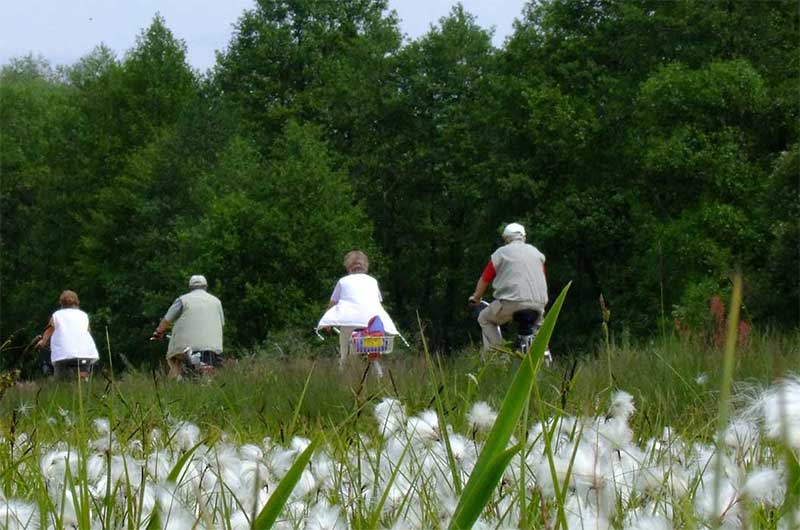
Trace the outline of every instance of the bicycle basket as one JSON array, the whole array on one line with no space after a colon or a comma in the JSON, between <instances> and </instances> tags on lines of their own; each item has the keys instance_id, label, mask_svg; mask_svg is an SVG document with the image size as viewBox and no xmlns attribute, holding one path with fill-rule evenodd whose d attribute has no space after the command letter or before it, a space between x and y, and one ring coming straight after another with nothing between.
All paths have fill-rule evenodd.
<instances>
[{"instance_id":1,"label":"bicycle basket","mask_svg":"<svg viewBox=\"0 0 800 530\"><path fill-rule=\"evenodd\" d=\"M394 339L394 335L376 335L362 334L358 332L354 332L351 337L350 346L350 353L366 355L371 358L376 358L393 351Z\"/></svg>"}]
</instances>

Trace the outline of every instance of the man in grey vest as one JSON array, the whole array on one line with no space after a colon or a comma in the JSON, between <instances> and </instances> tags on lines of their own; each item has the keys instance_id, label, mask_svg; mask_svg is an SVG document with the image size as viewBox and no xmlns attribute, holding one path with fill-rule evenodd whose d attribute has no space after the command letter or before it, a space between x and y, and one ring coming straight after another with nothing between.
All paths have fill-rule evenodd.
<instances>
[{"instance_id":1,"label":"man in grey vest","mask_svg":"<svg viewBox=\"0 0 800 530\"><path fill-rule=\"evenodd\" d=\"M189 281L189 292L177 298L170 307L153 334L153 339L160 340L171 324L173 328L167 352L167 359L169 366L169 377L179 377L186 362L186 352L211 352L219 356L222 352L224 317L221 301L207 292L208 283L203 275L192 275Z\"/></svg>"},{"instance_id":2,"label":"man in grey vest","mask_svg":"<svg viewBox=\"0 0 800 530\"><path fill-rule=\"evenodd\" d=\"M502 344L502 335L499 327L512 319L515 312L527 309L532 309L538 312L541 318L548 300L548 294L545 273L545 256L535 247L525 242L526 233L524 227L517 223L511 223L504 228L503 237L506 244L495 251L478 281L474 293L468 298L471 305L478 305L489 284L494 286L494 301L479 313L478 321L482 329L483 349L489 350Z\"/></svg>"}]
</instances>

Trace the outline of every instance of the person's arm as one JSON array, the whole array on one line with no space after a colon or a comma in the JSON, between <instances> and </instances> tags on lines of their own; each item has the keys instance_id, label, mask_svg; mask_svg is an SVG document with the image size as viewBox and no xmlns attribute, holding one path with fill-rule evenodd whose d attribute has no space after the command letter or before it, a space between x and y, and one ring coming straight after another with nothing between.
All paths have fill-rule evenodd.
<instances>
[{"instance_id":1,"label":"person's arm","mask_svg":"<svg viewBox=\"0 0 800 530\"><path fill-rule=\"evenodd\" d=\"M486 266L481 276L478 280L473 294L469 298L470 303L474 304L478 304L488 287L496 276L496 271L493 262L490 260Z\"/></svg>"},{"instance_id":2,"label":"person's arm","mask_svg":"<svg viewBox=\"0 0 800 530\"><path fill-rule=\"evenodd\" d=\"M167 319L162 319L156 329L152 335L152 339L157 340L161 340L164 334L169 328L171 323Z\"/></svg>"},{"instance_id":3,"label":"person's arm","mask_svg":"<svg viewBox=\"0 0 800 530\"><path fill-rule=\"evenodd\" d=\"M54 331L55 327L53 319L52 320L52 316L47 326L42 335L41 339L37 342L36 347L40 349L46 347Z\"/></svg>"},{"instance_id":4,"label":"person's arm","mask_svg":"<svg viewBox=\"0 0 800 530\"><path fill-rule=\"evenodd\" d=\"M153 333L151 338L154 340L161 340L164 334L173 322L179 317L182 312L182 303L180 298L177 298L170 307L165 315L161 320L155 331Z\"/></svg>"},{"instance_id":5,"label":"person's arm","mask_svg":"<svg viewBox=\"0 0 800 530\"><path fill-rule=\"evenodd\" d=\"M336 285L330 299L328 304L328 308L330 308L337 304L341 296L341 280Z\"/></svg>"}]
</instances>

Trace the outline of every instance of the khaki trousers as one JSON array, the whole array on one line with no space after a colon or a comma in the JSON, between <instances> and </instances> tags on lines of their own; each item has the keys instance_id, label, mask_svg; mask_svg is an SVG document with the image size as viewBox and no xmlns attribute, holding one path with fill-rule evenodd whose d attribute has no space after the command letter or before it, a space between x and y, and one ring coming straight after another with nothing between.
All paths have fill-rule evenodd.
<instances>
[{"instance_id":1,"label":"khaki trousers","mask_svg":"<svg viewBox=\"0 0 800 530\"><path fill-rule=\"evenodd\" d=\"M344 368L345 362L349 353L350 342L353 331L358 328L350 326L341 326L340 329L339 339L340 349L340 355L339 366L340 370Z\"/></svg>"},{"instance_id":2,"label":"khaki trousers","mask_svg":"<svg viewBox=\"0 0 800 530\"><path fill-rule=\"evenodd\" d=\"M543 308L531 303L525 302L518 302L498 300L494 300L491 304L480 312L477 319L482 329L483 350L487 351L502 345L502 337L500 326L512 320L514 313L520 310L527 309L533 309L542 312Z\"/></svg>"},{"instance_id":3,"label":"khaki trousers","mask_svg":"<svg viewBox=\"0 0 800 530\"><path fill-rule=\"evenodd\" d=\"M186 357L184 353L177 353L167 358L169 369L168 378L176 379L182 376L185 363L187 362Z\"/></svg>"}]
</instances>

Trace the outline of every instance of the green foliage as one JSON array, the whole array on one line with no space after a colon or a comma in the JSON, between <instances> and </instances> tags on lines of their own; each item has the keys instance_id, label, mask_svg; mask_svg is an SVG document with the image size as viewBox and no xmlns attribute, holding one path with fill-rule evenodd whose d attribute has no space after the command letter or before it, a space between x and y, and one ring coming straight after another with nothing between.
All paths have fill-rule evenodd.
<instances>
[{"instance_id":1,"label":"green foliage","mask_svg":"<svg viewBox=\"0 0 800 530\"><path fill-rule=\"evenodd\" d=\"M623 330L647 337L674 306L687 320L698 320L707 295L737 267L743 271L745 319L789 329L800 323L798 268L798 145L800 57L796 41L800 20L795 2L700 2L548 0L527 5L501 48L460 4L419 39L403 41L396 15L384 0L260 0L241 17L215 68L203 79L186 64L186 47L157 15L121 59L101 45L74 65L55 68L36 56L12 60L0 73L1 162L0 197L0 337L10 345L0 364L24 366L23 348L46 321L62 288L76 288L99 333L108 324L114 349L136 362L160 359L163 352L143 342L191 273L206 273L228 316L226 342L234 351L264 342L268 336L313 326L340 271L341 254L357 246L372 256L391 313L404 328L412 327L419 313L434 348L456 348L478 337L478 327L467 316L463 302L499 239L498 228L513 220L526 224L530 240L546 254L551 293L571 281L573 302L559 324L570 332L556 338L556 351L584 348L598 338L601 321L597 301L601 292L612 309L611 337Z\"/></svg>"},{"instance_id":2,"label":"green foliage","mask_svg":"<svg viewBox=\"0 0 800 530\"><path fill-rule=\"evenodd\" d=\"M268 163L245 139L234 138L221 155L218 167L207 178L207 185L220 187L208 204L206 214L197 221L187 220L179 225L176 238L178 253L184 257L184 277L192 271L201 271L212 279L212 289L225 303L230 336L239 344L251 344L264 339L265 331L296 327L314 327L308 316L320 314L338 277L342 274L341 259L347 251L358 247L371 254L370 224L358 205L343 172L334 170L328 148L314 127L290 122L271 150Z\"/></svg>"}]
</instances>

